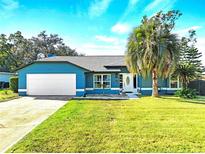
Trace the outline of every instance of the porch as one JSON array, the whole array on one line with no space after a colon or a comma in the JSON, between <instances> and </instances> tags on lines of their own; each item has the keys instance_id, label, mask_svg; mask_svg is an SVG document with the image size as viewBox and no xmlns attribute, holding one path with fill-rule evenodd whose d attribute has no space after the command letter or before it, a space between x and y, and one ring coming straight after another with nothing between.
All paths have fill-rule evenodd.
<instances>
[{"instance_id":1,"label":"porch","mask_svg":"<svg viewBox=\"0 0 205 154\"><path fill-rule=\"evenodd\" d=\"M151 95L152 93L152 79L151 75L146 78L143 78L143 77L136 74L115 72L110 73L106 72L108 73L90 73L85 75L86 82L85 95L88 96L95 96L95 97L99 95L104 96L108 95L113 97L113 95L115 96L124 93L132 97L139 94L140 95ZM181 85L178 78L166 78L168 79L159 78L158 81L158 90L160 95L172 94L177 90L181 89Z\"/></svg>"}]
</instances>

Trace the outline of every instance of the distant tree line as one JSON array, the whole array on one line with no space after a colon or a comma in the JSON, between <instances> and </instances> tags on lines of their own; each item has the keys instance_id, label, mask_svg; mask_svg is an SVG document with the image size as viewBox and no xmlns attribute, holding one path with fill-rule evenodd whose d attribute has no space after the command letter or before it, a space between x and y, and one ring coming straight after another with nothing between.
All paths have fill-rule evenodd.
<instances>
[{"instance_id":1,"label":"distant tree line","mask_svg":"<svg viewBox=\"0 0 205 154\"><path fill-rule=\"evenodd\" d=\"M35 37L30 38L30 39L25 38L20 31L18 31L13 34L11 34L8 36L4 34L0 34L0 71L7 71L11 72L14 71L20 67L24 66L32 62L43 55L47 58L49 54L53 54L59 56L76 56L81 55L74 49L72 49L64 43L62 38L61 38L56 34L49 34L51 35L46 34L46 31L43 31Z\"/></svg>"}]
</instances>

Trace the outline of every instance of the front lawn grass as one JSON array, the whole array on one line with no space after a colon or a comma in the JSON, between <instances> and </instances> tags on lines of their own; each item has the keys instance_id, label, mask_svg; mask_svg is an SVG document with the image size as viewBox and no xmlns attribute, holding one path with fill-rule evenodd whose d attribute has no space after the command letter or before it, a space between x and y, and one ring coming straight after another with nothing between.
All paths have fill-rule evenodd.
<instances>
[{"instance_id":1,"label":"front lawn grass","mask_svg":"<svg viewBox=\"0 0 205 154\"><path fill-rule=\"evenodd\" d=\"M18 97L18 94L13 92L14 91L8 90L0 90L0 102L1 102L13 99Z\"/></svg>"},{"instance_id":2,"label":"front lawn grass","mask_svg":"<svg viewBox=\"0 0 205 154\"><path fill-rule=\"evenodd\" d=\"M53 152L205 152L205 104L203 104L205 100L201 100L192 102L188 100L181 99L174 97L162 97L160 98L144 97L138 100L116 101L77 100L72 100L45 121L10 149L6 152L44 152L48 153Z\"/></svg>"}]
</instances>

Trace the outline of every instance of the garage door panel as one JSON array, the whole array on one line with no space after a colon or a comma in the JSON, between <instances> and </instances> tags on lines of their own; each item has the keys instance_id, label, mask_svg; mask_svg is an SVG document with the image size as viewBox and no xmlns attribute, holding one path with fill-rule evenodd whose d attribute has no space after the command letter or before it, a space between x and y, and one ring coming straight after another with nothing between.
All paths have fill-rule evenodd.
<instances>
[{"instance_id":1,"label":"garage door panel","mask_svg":"<svg viewBox=\"0 0 205 154\"><path fill-rule=\"evenodd\" d=\"M76 95L76 75L74 74L27 74L27 91L28 95Z\"/></svg>"},{"instance_id":2,"label":"garage door panel","mask_svg":"<svg viewBox=\"0 0 205 154\"><path fill-rule=\"evenodd\" d=\"M50 80L49 83L50 81L49 86L49 87L53 87L52 86L56 88L60 87L58 88L64 88L61 86L65 86L65 81L54 81ZM35 80L35 81L32 80L33 83L35 83L35 86L34 84L30 84L29 87L32 88L36 88L34 87L39 88L41 88L42 85L46 85L47 87L46 83L48 83L48 81L44 82L46 81ZM67 90L69 86L69 82L67 85ZM42 88L44 88L43 86Z\"/></svg>"}]
</instances>

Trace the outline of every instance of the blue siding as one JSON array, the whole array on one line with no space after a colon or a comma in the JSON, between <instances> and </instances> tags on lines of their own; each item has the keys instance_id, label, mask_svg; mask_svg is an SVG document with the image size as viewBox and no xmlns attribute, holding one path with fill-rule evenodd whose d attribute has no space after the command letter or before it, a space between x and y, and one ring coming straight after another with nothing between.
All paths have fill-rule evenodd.
<instances>
[{"instance_id":1,"label":"blue siding","mask_svg":"<svg viewBox=\"0 0 205 154\"><path fill-rule=\"evenodd\" d=\"M18 92L19 96L26 96L27 95L26 92Z\"/></svg>"},{"instance_id":2,"label":"blue siding","mask_svg":"<svg viewBox=\"0 0 205 154\"><path fill-rule=\"evenodd\" d=\"M166 95L164 94L170 95L168 94L173 94L177 91L175 90L159 90L159 94L162 95ZM144 95L152 95L152 90L141 90L141 94Z\"/></svg>"},{"instance_id":3,"label":"blue siding","mask_svg":"<svg viewBox=\"0 0 205 154\"><path fill-rule=\"evenodd\" d=\"M109 73L105 72L107 73L86 73L86 88L93 88L93 75L96 74L111 74L111 88L119 88L119 78L118 73Z\"/></svg>"},{"instance_id":4,"label":"blue siding","mask_svg":"<svg viewBox=\"0 0 205 154\"><path fill-rule=\"evenodd\" d=\"M145 78L141 77L143 76L138 76L138 86L141 90L142 95L150 95L152 94L152 90L151 89L147 90L149 89L145 90L141 89L142 88L152 88L152 79L151 74L149 77ZM160 95L167 94L174 94L176 90L172 90L160 89L163 88L169 88L169 79L158 78L158 83L159 93Z\"/></svg>"},{"instance_id":5,"label":"blue siding","mask_svg":"<svg viewBox=\"0 0 205 154\"><path fill-rule=\"evenodd\" d=\"M152 87L152 79L151 75L146 78L142 78L142 84L141 84L143 88L148 88Z\"/></svg>"},{"instance_id":6,"label":"blue siding","mask_svg":"<svg viewBox=\"0 0 205 154\"><path fill-rule=\"evenodd\" d=\"M77 80L76 87L78 89L84 89L85 87L85 70L74 65L67 63L45 63L41 62L43 63L35 63L24 68L18 71L19 75L19 89L26 89L26 75L29 74L51 74L56 73L60 74L69 73L75 73L76 75L76 82ZM76 94L77 96L82 95L84 95L84 92L76 92ZM26 92L21 92L18 94L22 95L26 95Z\"/></svg>"},{"instance_id":7,"label":"blue siding","mask_svg":"<svg viewBox=\"0 0 205 154\"><path fill-rule=\"evenodd\" d=\"M86 73L86 88L93 88L93 75L96 74L111 74L111 88L119 88L119 74L117 73L109 73L105 72L107 73ZM86 90L86 93L89 94L119 94L120 91L119 90L103 89L95 89L91 90Z\"/></svg>"},{"instance_id":8,"label":"blue siding","mask_svg":"<svg viewBox=\"0 0 205 154\"><path fill-rule=\"evenodd\" d=\"M112 73L111 76L111 88L119 88L120 87L119 80L119 74L117 73Z\"/></svg>"},{"instance_id":9,"label":"blue siding","mask_svg":"<svg viewBox=\"0 0 205 154\"><path fill-rule=\"evenodd\" d=\"M121 92L118 90L104 89L95 89L93 90L86 90L86 94L118 94Z\"/></svg>"},{"instance_id":10,"label":"blue siding","mask_svg":"<svg viewBox=\"0 0 205 154\"><path fill-rule=\"evenodd\" d=\"M86 82L86 88L93 88L93 73L87 73L85 74Z\"/></svg>"},{"instance_id":11,"label":"blue siding","mask_svg":"<svg viewBox=\"0 0 205 154\"><path fill-rule=\"evenodd\" d=\"M146 95L152 95L152 90L141 90L141 94L144 95L148 96Z\"/></svg>"},{"instance_id":12,"label":"blue siding","mask_svg":"<svg viewBox=\"0 0 205 154\"><path fill-rule=\"evenodd\" d=\"M45 62L47 63L41 62L43 63L35 63L24 68L18 71L19 75L19 89L26 89L26 74L44 74L63 73L61 74L68 73L75 73L76 75L76 88L79 89L93 88L93 74L111 74L111 88L109 89L88 89L84 91L76 91L76 95L78 96L82 96L87 93L88 94L118 94L120 93L119 86L119 73L107 73L109 72L102 73L98 73L88 72L82 68L79 67L68 63L63 63L51 62L53 63ZM144 79L140 76L138 76L138 86L141 90L142 95L151 95L152 91L151 89L147 90L143 90L140 88L152 88L152 81L151 74L150 76L145 79ZM159 86L159 89L169 87L169 80L167 79L163 79L159 78L158 82ZM161 94L172 94L176 91L172 90L163 90L159 90L160 95ZM121 71L121 73L128 73L128 71L126 67L120 67ZM26 92L19 92L19 95L26 95ZM111 89L113 88L119 88L117 89Z\"/></svg>"},{"instance_id":13,"label":"blue siding","mask_svg":"<svg viewBox=\"0 0 205 154\"><path fill-rule=\"evenodd\" d=\"M121 73L129 73L128 69L126 68L128 67L120 67L121 71Z\"/></svg>"},{"instance_id":14,"label":"blue siding","mask_svg":"<svg viewBox=\"0 0 205 154\"><path fill-rule=\"evenodd\" d=\"M160 78L158 80L158 86L161 87L168 87L169 86L168 81L168 79L164 79Z\"/></svg>"},{"instance_id":15,"label":"blue siding","mask_svg":"<svg viewBox=\"0 0 205 154\"><path fill-rule=\"evenodd\" d=\"M152 86L152 76L151 75L146 78L141 77L143 76L138 76L138 83L139 87L144 88L151 88ZM165 88L163 87L169 87L169 83L168 79L158 78L158 84L159 88L161 87Z\"/></svg>"},{"instance_id":16,"label":"blue siding","mask_svg":"<svg viewBox=\"0 0 205 154\"><path fill-rule=\"evenodd\" d=\"M12 74L8 74L0 73L0 82L9 82L11 76L14 76Z\"/></svg>"}]
</instances>

